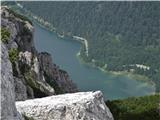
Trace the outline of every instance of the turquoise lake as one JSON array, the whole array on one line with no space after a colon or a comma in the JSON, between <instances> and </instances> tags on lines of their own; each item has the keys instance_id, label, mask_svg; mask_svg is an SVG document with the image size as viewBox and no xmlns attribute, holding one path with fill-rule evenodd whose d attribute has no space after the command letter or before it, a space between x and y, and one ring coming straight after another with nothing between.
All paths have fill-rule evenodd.
<instances>
[{"instance_id":1,"label":"turquoise lake","mask_svg":"<svg viewBox=\"0 0 160 120\"><path fill-rule=\"evenodd\" d=\"M39 52L45 51L50 53L52 55L53 61L56 64L62 69L63 69L69 73L71 79L76 83L80 91L93 91L100 90L102 91L105 98L106 99L119 99L126 98L132 96L141 96L150 94L154 93L154 87L146 83L135 80L123 75L115 75L103 72L98 69L91 67L92 66L87 66L81 63L78 59L76 55L79 51L81 45L79 42L72 40L63 38L59 38L56 34L45 29L36 24L34 24L35 30L34 36L34 40L36 48Z\"/></svg>"}]
</instances>

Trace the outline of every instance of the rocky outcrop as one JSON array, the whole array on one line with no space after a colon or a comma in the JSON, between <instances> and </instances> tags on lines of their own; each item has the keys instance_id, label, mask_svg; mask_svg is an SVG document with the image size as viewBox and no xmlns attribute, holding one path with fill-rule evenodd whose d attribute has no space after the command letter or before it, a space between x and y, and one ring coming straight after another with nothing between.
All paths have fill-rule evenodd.
<instances>
[{"instance_id":1,"label":"rocky outcrop","mask_svg":"<svg viewBox=\"0 0 160 120\"><path fill-rule=\"evenodd\" d=\"M27 20L22 16L20 16L6 8L2 7L1 12L1 27L5 28L6 32L10 33L9 39L2 43L1 66L1 89L2 87L1 96L1 102L2 106L1 109L2 113L1 118L3 120L23 120L23 117L27 119L42 120L113 120L112 115L109 110L106 106L103 100L102 94L100 91L94 92L85 92L69 94L59 95L54 95L57 94L75 92L77 91L75 84L71 81L67 72L61 69L55 64L53 62L50 54L45 52L38 53L34 47L33 36L34 29L31 22ZM38 98L40 99L27 100L31 98ZM20 102L16 102L16 106L15 108L15 100ZM16 107L19 111L17 113ZM51 97L45 97L49 95ZM21 101L25 100L27 101Z\"/></svg>"},{"instance_id":2,"label":"rocky outcrop","mask_svg":"<svg viewBox=\"0 0 160 120\"><path fill-rule=\"evenodd\" d=\"M109 109L106 106L103 100L103 97L101 92L99 91L95 91L97 92L83 92L68 94L63 95L59 95L48 97L38 99L22 101L16 102L16 106L19 112L33 118L35 120L113 120L112 114L111 114Z\"/></svg>"},{"instance_id":3,"label":"rocky outcrop","mask_svg":"<svg viewBox=\"0 0 160 120\"><path fill-rule=\"evenodd\" d=\"M16 77L14 77L14 84L16 93L15 91L15 97L16 101L19 100L26 100L27 98L27 89L25 85L23 83L24 79L20 78L22 79L20 79Z\"/></svg>"},{"instance_id":4,"label":"rocky outcrop","mask_svg":"<svg viewBox=\"0 0 160 120\"><path fill-rule=\"evenodd\" d=\"M16 96L16 100L24 100L30 98L38 98L56 94L71 92L76 92L77 90L76 86L73 83L69 78L68 74L64 71L59 69L59 67L53 63L51 57L49 53L38 53L34 46L33 38L34 28L32 24L28 19L23 16L21 16L16 13L5 7L1 7L1 26L9 31L10 35L9 40L5 43L7 50L11 53L11 57L10 62L11 60L12 65L15 87Z\"/></svg>"},{"instance_id":5,"label":"rocky outcrop","mask_svg":"<svg viewBox=\"0 0 160 120\"><path fill-rule=\"evenodd\" d=\"M62 70L55 64L53 64L52 60L51 55L46 52L42 52L38 54L38 59L41 64L39 66L42 73L46 79L47 82L54 87L56 92L59 93L68 93L77 91L76 85L74 84L73 83L70 79L68 73L66 71Z\"/></svg>"},{"instance_id":6,"label":"rocky outcrop","mask_svg":"<svg viewBox=\"0 0 160 120\"><path fill-rule=\"evenodd\" d=\"M21 119L20 116L19 116L15 106L15 101L14 84L14 80L12 72L12 67L10 61L9 62L8 52L4 44L2 42L1 45L1 83L0 81L1 85L1 105L0 109L1 113L1 120L19 120Z\"/></svg>"}]
</instances>

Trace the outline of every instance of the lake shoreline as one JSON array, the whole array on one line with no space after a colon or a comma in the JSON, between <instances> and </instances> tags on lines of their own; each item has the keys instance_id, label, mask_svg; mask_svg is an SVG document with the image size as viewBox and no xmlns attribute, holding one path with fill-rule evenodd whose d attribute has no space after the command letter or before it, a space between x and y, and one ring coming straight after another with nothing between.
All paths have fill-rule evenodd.
<instances>
[{"instance_id":1,"label":"lake shoreline","mask_svg":"<svg viewBox=\"0 0 160 120\"><path fill-rule=\"evenodd\" d=\"M100 70L101 71L105 73L109 73L114 75L117 76L123 75L129 78L134 79L138 81L145 82L149 85L153 86L155 89L155 83L154 83L147 77L143 75L131 73L132 72L122 71L108 71L103 68L96 65L92 62L86 62L81 55L80 49L77 54L76 53L77 58L80 62L81 63L92 67ZM45 21L43 20L35 19L33 18L39 26L40 25L43 28L51 32L55 33L58 37L63 38L69 38L82 44L85 46L85 50L88 51L88 43L86 39L82 37L71 35L72 36L67 35L66 37L66 34L61 34L57 32L55 27L54 26L47 22L46 23L50 24L49 26L51 27L46 26ZM86 53L86 56L88 56L88 52L84 52ZM155 91L154 92L155 94Z\"/></svg>"},{"instance_id":2,"label":"lake shoreline","mask_svg":"<svg viewBox=\"0 0 160 120\"><path fill-rule=\"evenodd\" d=\"M76 55L79 60L82 64L88 65L94 68L96 68L105 73L109 73L114 75L116 76L123 75L129 78L134 79L138 81L145 82L149 85L154 86L155 89L155 83L154 83L147 77L143 75L131 73L132 72L122 71L108 71L103 68L96 65L92 62L88 62L87 64L86 60L85 62L82 56L81 57L81 52L79 49L79 51ZM56 34L58 37L63 38L71 38L71 39L80 43L84 45L85 47L85 51L86 49L85 55L88 56L88 43L86 39L82 37L72 35L70 36L66 36L65 34L61 34L57 32L55 26L54 28L51 24L50 26L52 26L51 28L47 28L47 26L45 26L45 22L42 22L42 24L39 20L37 21L39 25L45 29L46 29ZM40 20L43 21L45 20Z\"/></svg>"},{"instance_id":3,"label":"lake shoreline","mask_svg":"<svg viewBox=\"0 0 160 120\"><path fill-rule=\"evenodd\" d=\"M153 86L155 89L155 83L153 82L147 77L143 75L133 73L125 71L110 71L106 70L102 67L96 65L92 62L86 62L81 55L79 51L76 56L77 56L77 57L80 62L80 63L84 64L88 66L90 66L94 68L98 69L103 72L106 73L113 74L111 75L119 76L123 75L129 78L134 79L138 81L144 82L148 84L149 85Z\"/></svg>"},{"instance_id":4,"label":"lake shoreline","mask_svg":"<svg viewBox=\"0 0 160 120\"><path fill-rule=\"evenodd\" d=\"M108 73L109 73L116 76L122 76L122 75L127 77L130 78L134 79L138 81L146 82L148 85L152 85L153 88L154 86L154 90L155 88L155 87L154 83L149 80L150 79L145 77L147 76L137 75L129 72L123 71L118 71L120 72L112 71L108 71L106 70L102 67L100 67L96 65L91 61L87 63L88 62L84 61L83 56L82 58L80 51L81 53L81 47L80 49L76 55L78 60L80 61L80 63L88 65L101 71L101 72ZM73 40L78 42L84 45L86 50L87 51L88 49L88 43L86 39L78 36L70 35L72 34L68 35L67 33L58 33L56 28L51 24L49 22L45 21L41 18L37 17L39 16L31 15L33 14L28 12L29 17L37 23L35 24L37 24L43 28L49 31L54 33L60 38L70 38L70 40ZM87 56L87 52L84 52L86 53L86 57ZM154 93L155 93L155 89L154 91Z\"/></svg>"},{"instance_id":5,"label":"lake shoreline","mask_svg":"<svg viewBox=\"0 0 160 120\"><path fill-rule=\"evenodd\" d=\"M19 5L17 5L20 9L24 9L26 14L24 15L27 16L31 19L36 22L36 24L40 25L41 27L47 30L55 33L58 37L63 38L69 38L79 42L85 46L85 50L86 51L85 53L87 57L88 55L88 45L89 47L87 39L84 38L79 36L69 34L65 33L59 33L55 26L53 25L47 21L46 21L42 18L38 17L40 16L35 15L28 10L27 10L21 5L20 7L20 3ZM24 14L23 12L22 14Z\"/></svg>"}]
</instances>

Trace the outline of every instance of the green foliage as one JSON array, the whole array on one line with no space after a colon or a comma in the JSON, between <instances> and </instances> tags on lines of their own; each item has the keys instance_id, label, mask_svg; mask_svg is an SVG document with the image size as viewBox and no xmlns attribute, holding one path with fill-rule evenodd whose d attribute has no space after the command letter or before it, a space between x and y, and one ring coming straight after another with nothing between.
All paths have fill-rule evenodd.
<instances>
[{"instance_id":1,"label":"green foliage","mask_svg":"<svg viewBox=\"0 0 160 120\"><path fill-rule=\"evenodd\" d=\"M10 34L9 30L3 27L1 27L1 41L5 43L9 43L8 42L10 36Z\"/></svg>"},{"instance_id":2,"label":"green foliage","mask_svg":"<svg viewBox=\"0 0 160 120\"><path fill-rule=\"evenodd\" d=\"M121 100L119 100L107 101L106 104L110 109L115 119L116 120L159 120L160 118L160 110L159 106L160 100L160 95L158 94L154 95L141 97L132 97L127 99Z\"/></svg>"},{"instance_id":3,"label":"green foliage","mask_svg":"<svg viewBox=\"0 0 160 120\"><path fill-rule=\"evenodd\" d=\"M38 87L34 79L33 78L33 77L30 72L27 72L24 74L26 82L30 87L34 88L35 86L35 88Z\"/></svg>"},{"instance_id":4,"label":"green foliage","mask_svg":"<svg viewBox=\"0 0 160 120\"><path fill-rule=\"evenodd\" d=\"M24 120L34 120L34 118L32 117L28 117L27 115L23 114L22 115L24 118Z\"/></svg>"},{"instance_id":5,"label":"green foliage","mask_svg":"<svg viewBox=\"0 0 160 120\"><path fill-rule=\"evenodd\" d=\"M89 56L86 56L84 47L82 45L81 53L81 57L87 62L91 62L92 58L96 60L96 66L104 66L104 64L107 64L107 70L112 71L120 71L134 69L136 74L144 75L151 79L156 85L156 91L158 92L160 89L160 79L157 75L157 69L159 69L160 63L160 44L159 21L160 17L159 13L160 9L160 2L104 2L42 2L20 2L24 7L24 8L29 10L30 12L51 23L56 29L60 33L75 35L86 38L89 44ZM150 67L151 69L146 71L133 66L131 67L132 64L142 64Z\"/></svg>"},{"instance_id":6,"label":"green foliage","mask_svg":"<svg viewBox=\"0 0 160 120\"><path fill-rule=\"evenodd\" d=\"M11 48L8 52L10 61L13 63L18 59L18 50L15 48Z\"/></svg>"},{"instance_id":7,"label":"green foliage","mask_svg":"<svg viewBox=\"0 0 160 120\"><path fill-rule=\"evenodd\" d=\"M56 94L63 94L64 93L63 88L60 88L57 82L49 77L46 73L47 72L44 72L44 76L47 83L53 88L54 88Z\"/></svg>"},{"instance_id":8,"label":"green foliage","mask_svg":"<svg viewBox=\"0 0 160 120\"><path fill-rule=\"evenodd\" d=\"M19 18L24 21L28 21L32 26L32 21L31 23L30 18L29 20L26 16L22 15L21 14L16 12L11 9L7 9L9 12L10 13L14 15L15 17ZM10 3L9 1L8 3Z\"/></svg>"},{"instance_id":9,"label":"green foliage","mask_svg":"<svg viewBox=\"0 0 160 120\"><path fill-rule=\"evenodd\" d=\"M28 27L24 26L21 34L22 36L26 36L25 35L30 33L31 32Z\"/></svg>"},{"instance_id":10,"label":"green foliage","mask_svg":"<svg viewBox=\"0 0 160 120\"><path fill-rule=\"evenodd\" d=\"M33 89L34 95L36 98L46 97L47 95L47 91L45 91L45 90L42 85L41 86L38 82L38 80L36 80L36 76L33 75L35 75L34 72L35 71L29 71L31 72L27 72L24 74L25 80L28 86L29 86Z\"/></svg>"},{"instance_id":11,"label":"green foliage","mask_svg":"<svg viewBox=\"0 0 160 120\"><path fill-rule=\"evenodd\" d=\"M11 5L15 5L16 4L15 1L8 1L10 2L6 1L1 1L1 5L4 6Z\"/></svg>"}]
</instances>

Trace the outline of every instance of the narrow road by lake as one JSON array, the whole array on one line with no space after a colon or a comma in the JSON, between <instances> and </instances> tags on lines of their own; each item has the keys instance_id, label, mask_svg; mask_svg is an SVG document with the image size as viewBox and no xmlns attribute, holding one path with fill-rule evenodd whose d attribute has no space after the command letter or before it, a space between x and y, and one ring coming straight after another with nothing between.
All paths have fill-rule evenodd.
<instances>
[{"instance_id":1,"label":"narrow road by lake","mask_svg":"<svg viewBox=\"0 0 160 120\"><path fill-rule=\"evenodd\" d=\"M150 94L154 93L154 89L155 90L153 86L146 83L134 80L122 75L115 75L107 73L105 73L95 68L81 64L76 56L76 55L79 51L81 45L80 43L76 41L58 37L55 33L48 31L36 24L34 24L35 30L34 37L35 45L38 51L45 51L49 52L52 56L53 60L54 63L58 65L69 73L70 77L77 85L81 92L82 91L91 91L100 90L103 92L105 99L111 99L126 98L132 96L141 96Z\"/></svg>"}]
</instances>

